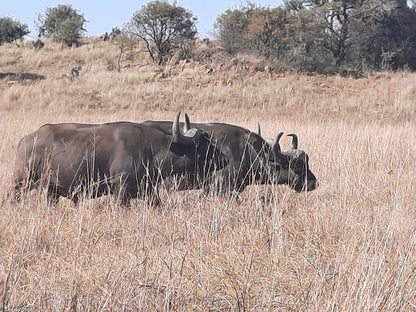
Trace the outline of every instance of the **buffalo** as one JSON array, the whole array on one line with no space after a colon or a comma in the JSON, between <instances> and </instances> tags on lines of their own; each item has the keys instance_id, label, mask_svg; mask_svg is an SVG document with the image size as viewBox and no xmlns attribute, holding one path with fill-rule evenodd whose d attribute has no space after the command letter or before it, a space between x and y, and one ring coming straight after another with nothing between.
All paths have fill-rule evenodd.
<instances>
[{"instance_id":1,"label":"buffalo","mask_svg":"<svg viewBox=\"0 0 416 312\"><path fill-rule=\"evenodd\" d=\"M292 138L292 149L286 152L281 151L279 141L284 132L279 133L274 142L268 142L261 137L259 124L257 134L242 127L225 123L190 123L189 118L185 114L184 130L194 127L201 129L213 137L214 143L221 152L227 156L228 164L214 175L218 181L215 188L216 193L223 194L237 194L242 192L247 185L255 183L264 184L287 184L297 192L314 190L317 186L317 180L309 167L309 156L303 151L298 149L298 137L294 134L290 134ZM171 132L172 123L168 121L147 121L142 124L161 130L169 136ZM211 185L203 185L194 179L188 179L179 184L179 189L199 188L203 186L207 192Z\"/></svg>"},{"instance_id":2,"label":"buffalo","mask_svg":"<svg viewBox=\"0 0 416 312\"><path fill-rule=\"evenodd\" d=\"M127 204L133 198L144 198L156 206L160 203L158 187L163 180L169 176L191 174L201 180L208 177L213 171L221 169L227 165L227 158L219 149L212 145L209 135L202 130L193 128L181 133L179 122L180 111L175 116L168 134L148 125L129 122L118 122L99 124L64 123L44 125L34 132L22 138L18 146L14 176L16 184L15 189L15 196L18 200L22 192L41 186L47 189L49 202L56 202L60 196L71 198L76 204L83 195L93 198L108 194L115 195L120 203Z\"/></svg>"}]
</instances>

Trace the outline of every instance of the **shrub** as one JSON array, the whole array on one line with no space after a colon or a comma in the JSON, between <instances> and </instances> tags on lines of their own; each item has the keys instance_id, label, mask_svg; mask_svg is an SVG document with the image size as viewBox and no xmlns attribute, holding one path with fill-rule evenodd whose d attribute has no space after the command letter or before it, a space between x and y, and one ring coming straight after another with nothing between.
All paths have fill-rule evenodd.
<instances>
[{"instance_id":1,"label":"shrub","mask_svg":"<svg viewBox=\"0 0 416 312\"><path fill-rule=\"evenodd\" d=\"M195 23L197 19L191 12L180 6L170 4L164 1L151 1L145 5L138 11L133 16L130 22L126 25L126 29L129 34L139 38L144 41L146 45L146 49L154 62L160 65L166 63L173 54L173 50L177 48L182 50L187 45L185 42L194 39L197 31Z\"/></svg>"},{"instance_id":2,"label":"shrub","mask_svg":"<svg viewBox=\"0 0 416 312\"><path fill-rule=\"evenodd\" d=\"M61 4L56 7L46 9L45 16L39 16L38 18L41 26L39 28L39 35L42 36L51 37L56 42L60 42L64 43L68 46L72 46L74 45L79 46L82 35L85 30L84 25L86 21L83 14L77 13L79 12L71 7L73 6L66 4Z\"/></svg>"},{"instance_id":3,"label":"shrub","mask_svg":"<svg viewBox=\"0 0 416 312\"><path fill-rule=\"evenodd\" d=\"M22 38L26 35L30 33L30 32L27 25L20 22L9 17L0 17L0 44L7 43L11 43L17 40L23 39Z\"/></svg>"},{"instance_id":4,"label":"shrub","mask_svg":"<svg viewBox=\"0 0 416 312\"><path fill-rule=\"evenodd\" d=\"M32 44L35 49L38 50L44 47L45 43L39 38L36 40L32 41Z\"/></svg>"}]
</instances>

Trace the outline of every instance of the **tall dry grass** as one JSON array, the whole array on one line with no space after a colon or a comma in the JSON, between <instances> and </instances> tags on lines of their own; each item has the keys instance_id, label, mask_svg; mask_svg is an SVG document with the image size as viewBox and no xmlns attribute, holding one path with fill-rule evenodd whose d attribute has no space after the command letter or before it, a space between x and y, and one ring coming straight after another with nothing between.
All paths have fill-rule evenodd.
<instances>
[{"instance_id":1,"label":"tall dry grass","mask_svg":"<svg viewBox=\"0 0 416 312\"><path fill-rule=\"evenodd\" d=\"M0 163L1 195L0 220L0 304L4 311L55 311L59 310L98 311L286 311L414 311L416 307L416 258L415 254L416 200L416 127L415 112L416 98L415 73L383 73L359 79L243 72L231 64L205 64L189 63L160 68L151 65L144 56L123 60L121 72L107 70L107 61L117 57L117 47L97 42L73 50L50 44L40 51L8 45L0 47L1 72L29 72L44 75L46 80L9 82L7 78L0 80ZM300 147L309 152L311 168L319 180L321 187L310 193L296 194L285 186L250 186L243 193L240 201L205 196L199 191L179 192L163 195L163 205L157 209L143 205L136 209L121 209L110 197L84 201L77 207L64 198L56 207L48 207L44 194L35 191L18 204L5 198L12 185L12 174L16 145L21 137L48 122L172 119L177 109L186 110L194 121L221 120L254 129L257 121L261 123L264 137L274 137L280 131L298 133ZM86 60L79 78L72 82L67 77L76 59ZM216 68L213 75L206 74L206 66ZM282 147L289 148L289 138L283 138Z\"/></svg>"}]
</instances>

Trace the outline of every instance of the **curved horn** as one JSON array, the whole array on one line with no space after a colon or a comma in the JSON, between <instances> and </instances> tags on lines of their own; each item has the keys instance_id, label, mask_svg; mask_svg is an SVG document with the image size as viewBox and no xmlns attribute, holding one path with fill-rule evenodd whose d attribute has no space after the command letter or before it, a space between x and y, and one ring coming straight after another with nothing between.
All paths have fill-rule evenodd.
<instances>
[{"instance_id":1,"label":"curved horn","mask_svg":"<svg viewBox=\"0 0 416 312\"><path fill-rule=\"evenodd\" d=\"M172 126L172 131L173 139L175 142L179 142L181 138L182 135L181 135L179 119L181 112L182 111L178 111L175 116Z\"/></svg>"},{"instance_id":2,"label":"curved horn","mask_svg":"<svg viewBox=\"0 0 416 312\"><path fill-rule=\"evenodd\" d=\"M178 111L175 116L175 118L172 125L172 131L173 141L176 142L184 144L194 144L193 138L195 135L195 133L189 133L190 135L192 134L192 137L183 135L181 132L180 127L179 116L180 118L181 111Z\"/></svg>"},{"instance_id":3,"label":"curved horn","mask_svg":"<svg viewBox=\"0 0 416 312\"><path fill-rule=\"evenodd\" d=\"M276 140L273 145L273 150L277 155L281 153L281 150L279 142L281 137L282 137L283 133L284 132L280 132L277 136Z\"/></svg>"},{"instance_id":4,"label":"curved horn","mask_svg":"<svg viewBox=\"0 0 416 312\"><path fill-rule=\"evenodd\" d=\"M190 120L188 114L185 113L185 121L183 131L184 129L184 133L188 131L191 128L190 124Z\"/></svg>"},{"instance_id":5,"label":"curved horn","mask_svg":"<svg viewBox=\"0 0 416 312\"><path fill-rule=\"evenodd\" d=\"M292 133L293 134L289 134L286 136L291 136L292 138L292 150L298 149L298 138L296 134Z\"/></svg>"},{"instance_id":6,"label":"curved horn","mask_svg":"<svg viewBox=\"0 0 416 312\"><path fill-rule=\"evenodd\" d=\"M260 124L261 123L257 122L257 129L256 134L260 136L261 136L261 129Z\"/></svg>"}]
</instances>

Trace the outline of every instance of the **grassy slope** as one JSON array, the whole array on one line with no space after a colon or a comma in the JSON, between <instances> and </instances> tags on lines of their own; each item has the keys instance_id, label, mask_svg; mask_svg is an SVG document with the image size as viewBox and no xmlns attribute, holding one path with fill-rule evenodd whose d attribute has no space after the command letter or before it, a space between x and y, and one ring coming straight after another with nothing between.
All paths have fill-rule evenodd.
<instances>
[{"instance_id":1,"label":"grassy slope","mask_svg":"<svg viewBox=\"0 0 416 312\"><path fill-rule=\"evenodd\" d=\"M413 311L416 307L415 255L416 197L415 159L416 155L416 73L383 73L356 80L338 77L317 77L292 74L278 75L251 71L227 61L203 65L192 62L163 68L153 67L142 53L129 55L123 60L121 72L107 70L107 62L118 58L117 46L96 42L71 50L50 43L40 51L9 45L0 46L0 72L28 72L46 76L46 80L13 82L8 78L0 80L0 194L2 201L12 185L12 173L16 146L20 138L45 123L70 121L93 122L120 120L172 119L178 109L186 110L194 121L221 120L254 129L259 120L265 137L274 137L280 131L299 134L300 146L310 154L310 166L320 181L320 188L310 194L296 194L286 187L249 187L243 194L241 203L223 198L204 197L199 191L177 193L166 197L161 208L123 209L107 198L84 202L77 208L64 199L53 209L48 208L43 194L33 193L17 206L6 200L0 206L0 306L5 305L5 310L170 310L335 311ZM71 83L67 77L77 58L86 61L78 79ZM216 69L213 75L206 74L207 66ZM289 138L281 141L285 148L289 147ZM272 199L278 204L263 204Z\"/></svg>"}]
</instances>

